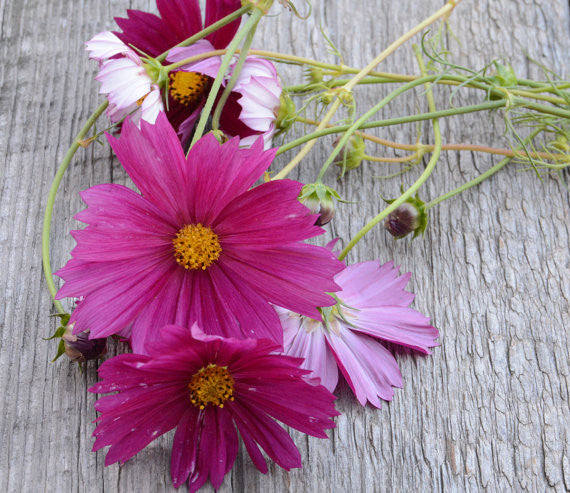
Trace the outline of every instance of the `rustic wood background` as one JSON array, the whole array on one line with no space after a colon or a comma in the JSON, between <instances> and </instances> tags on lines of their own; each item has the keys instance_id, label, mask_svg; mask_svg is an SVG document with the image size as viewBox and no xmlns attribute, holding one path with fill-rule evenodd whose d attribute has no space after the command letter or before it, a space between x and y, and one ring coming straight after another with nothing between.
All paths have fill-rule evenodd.
<instances>
[{"instance_id":1,"label":"rustic wood background","mask_svg":"<svg viewBox=\"0 0 570 493\"><path fill-rule=\"evenodd\" d=\"M288 473L273 465L266 477L257 471L243 450L220 491L333 491L532 490L570 490L569 331L569 193L558 179L547 177L541 183L532 172L517 171L513 166L483 185L435 208L425 238L395 242L379 227L360 245L348 260L391 259L413 273L410 288L418 294L414 307L431 316L441 332L441 345L429 358L398 351L405 386L380 410L358 405L345 383L338 388L340 417L329 441L295 435L305 467ZM42 278L40 234L44 203L57 166L81 125L100 101L94 63L89 62L82 43L99 31L114 28L113 16L122 15L127 7L154 11L154 0L0 0L0 68L1 244L0 271L2 275L0 378L0 491L173 491L169 474L170 434L157 441L122 467L104 467L104 452L91 453L95 396L85 390L97 380L95 363L82 374L64 358L52 365L56 344L43 341L55 328L49 295ZM569 7L567 0L465 0L453 13L450 24L458 40L449 37L455 60L477 69L497 56L509 59L519 76L540 78L540 71L525 59L525 53L568 77ZM254 46L331 60L320 32L321 26L343 53L347 64L361 67L392 41L445 3L441 0L314 1L314 14L305 22L274 6L276 16L265 20ZM107 147L94 146L78 153L63 182L56 204L52 240L54 270L64 264L74 243L68 229L78 226L71 217L83 207L77 192L95 184L112 181L127 184L125 174ZM353 234L382 207L380 195L395 196L401 182L411 184L421 169L393 181L376 178L394 169L380 164L366 164L338 183L332 171L328 180L347 199L358 203L340 205L329 236ZM429 200L487 169L497 160L485 154L445 153L422 193ZM506 147L501 119L480 114L442 121L445 143L468 142ZM383 64L381 70L414 73L418 72L409 43ZM426 109L422 92L398 100L380 115L388 118ZM311 182L330 148L332 138L318 146L303 163L298 178ZM388 92L388 88L359 87L359 114ZM418 128L411 126L380 130L377 135L413 143ZM281 66L284 81L297 84L303 73L298 67ZM454 103L473 104L482 100L482 94L465 90ZM438 108L447 106L449 91L437 89ZM368 153L393 156L394 152L368 145ZM432 142L428 124L421 126L424 142Z\"/></svg>"}]
</instances>

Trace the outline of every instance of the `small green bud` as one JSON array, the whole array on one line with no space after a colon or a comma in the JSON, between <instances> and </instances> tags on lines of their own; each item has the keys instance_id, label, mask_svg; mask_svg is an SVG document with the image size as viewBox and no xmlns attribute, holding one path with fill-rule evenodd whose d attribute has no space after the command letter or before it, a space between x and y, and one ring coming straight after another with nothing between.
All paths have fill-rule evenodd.
<instances>
[{"instance_id":1,"label":"small green bud","mask_svg":"<svg viewBox=\"0 0 570 493\"><path fill-rule=\"evenodd\" d=\"M308 79L310 83L315 84L319 83L323 81L323 70L317 67L310 67L306 72L307 76L307 80Z\"/></svg>"},{"instance_id":2,"label":"small green bud","mask_svg":"<svg viewBox=\"0 0 570 493\"><path fill-rule=\"evenodd\" d=\"M329 90L324 92L319 96L319 102L324 105L326 106L330 104L335 100L336 96L336 95L333 91Z\"/></svg>"},{"instance_id":3,"label":"small green bud","mask_svg":"<svg viewBox=\"0 0 570 493\"><path fill-rule=\"evenodd\" d=\"M294 102L286 91L282 91L280 98L280 105L277 113L276 124L276 128L279 130L284 131L290 128L295 121L296 117L296 108Z\"/></svg>"},{"instance_id":4,"label":"small green bud","mask_svg":"<svg viewBox=\"0 0 570 493\"><path fill-rule=\"evenodd\" d=\"M340 200L340 195L335 190L321 183L306 184L302 189L298 199L304 205L311 210L312 213L320 215L314 225L323 226L328 223L333 219L335 212L334 200Z\"/></svg>"},{"instance_id":5,"label":"small green bud","mask_svg":"<svg viewBox=\"0 0 570 493\"><path fill-rule=\"evenodd\" d=\"M420 200L418 195L411 197L389 214L385 220L385 227L391 235L398 239L402 238L413 232L413 238L424 232L427 226L428 217L424 206L424 202ZM392 203L395 199L391 200L386 200L387 203Z\"/></svg>"},{"instance_id":6,"label":"small green bud","mask_svg":"<svg viewBox=\"0 0 570 493\"><path fill-rule=\"evenodd\" d=\"M515 73L511 65L506 66L494 60L493 64L494 64L496 73L490 77L491 81L496 85L502 87L511 87L517 85L517 78Z\"/></svg>"},{"instance_id":7,"label":"small green bud","mask_svg":"<svg viewBox=\"0 0 570 493\"><path fill-rule=\"evenodd\" d=\"M558 134L555 140L551 142L550 141L550 145L559 151L563 153L569 153L570 151L570 145L568 140L564 135Z\"/></svg>"},{"instance_id":8,"label":"small green bud","mask_svg":"<svg viewBox=\"0 0 570 493\"><path fill-rule=\"evenodd\" d=\"M342 168L342 173L343 175L345 170L350 170L358 168L363 160L365 155L365 143L363 138L358 134L353 134L343 148L341 149L334 162L335 165ZM333 144L335 148L338 147L341 137L338 137Z\"/></svg>"}]
</instances>

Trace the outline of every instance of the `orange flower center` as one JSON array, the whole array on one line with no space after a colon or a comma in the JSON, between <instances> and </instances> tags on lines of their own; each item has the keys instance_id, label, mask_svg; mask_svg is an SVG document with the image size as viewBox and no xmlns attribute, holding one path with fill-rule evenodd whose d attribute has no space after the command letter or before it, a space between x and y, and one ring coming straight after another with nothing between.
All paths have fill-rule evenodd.
<instances>
[{"instance_id":1,"label":"orange flower center","mask_svg":"<svg viewBox=\"0 0 570 493\"><path fill-rule=\"evenodd\" d=\"M194 72L177 71L169 74L170 81L169 84L170 93L173 99L186 106L192 106L202 98L209 88L210 80L208 76Z\"/></svg>"},{"instance_id":2,"label":"orange flower center","mask_svg":"<svg viewBox=\"0 0 570 493\"><path fill-rule=\"evenodd\" d=\"M174 256L177 262L186 269L204 270L215 262L219 257L222 251L217 235L208 227L204 227L199 223L195 225L187 225L178 231L176 237L172 240L174 248Z\"/></svg>"},{"instance_id":3,"label":"orange flower center","mask_svg":"<svg viewBox=\"0 0 570 493\"><path fill-rule=\"evenodd\" d=\"M207 367L201 368L198 372L193 375L188 387L190 391L190 401L198 408L203 409L210 404L223 408L225 402L229 400L233 402L234 380L227 368L218 366L210 363Z\"/></svg>"}]
</instances>

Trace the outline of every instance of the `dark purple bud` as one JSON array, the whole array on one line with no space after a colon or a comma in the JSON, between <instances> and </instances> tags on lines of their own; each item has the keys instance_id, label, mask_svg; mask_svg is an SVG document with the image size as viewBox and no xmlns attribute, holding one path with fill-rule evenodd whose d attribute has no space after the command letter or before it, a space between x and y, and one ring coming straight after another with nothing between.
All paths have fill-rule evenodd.
<instances>
[{"instance_id":1,"label":"dark purple bud","mask_svg":"<svg viewBox=\"0 0 570 493\"><path fill-rule=\"evenodd\" d=\"M89 339L89 331L85 331L78 334L72 334L72 330L69 326L62 337L65 347L65 352L72 362L76 362L83 363L89 360L97 359L103 357L107 350L106 342L107 338Z\"/></svg>"},{"instance_id":2,"label":"dark purple bud","mask_svg":"<svg viewBox=\"0 0 570 493\"><path fill-rule=\"evenodd\" d=\"M402 238L416 230L420 225L420 214L417 208L410 203L405 202L398 207L398 208L388 215L385 221L385 227L391 235L392 235L396 238Z\"/></svg>"}]
</instances>

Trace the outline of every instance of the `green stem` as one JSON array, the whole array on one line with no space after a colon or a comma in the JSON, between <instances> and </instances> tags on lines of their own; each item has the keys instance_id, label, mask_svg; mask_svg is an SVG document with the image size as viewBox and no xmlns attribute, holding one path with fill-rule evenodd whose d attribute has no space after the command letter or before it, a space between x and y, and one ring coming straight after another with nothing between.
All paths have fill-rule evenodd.
<instances>
[{"instance_id":1,"label":"green stem","mask_svg":"<svg viewBox=\"0 0 570 493\"><path fill-rule=\"evenodd\" d=\"M196 42L221 28L239 18L250 10L250 6L244 6L232 13L207 27L158 56L156 59L161 62L165 60L169 53L173 48L190 46Z\"/></svg>"},{"instance_id":2,"label":"green stem","mask_svg":"<svg viewBox=\"0 0 570 493\"><path fill-rule=\"evenodd\" d=\"M228 47L226 53L222 59L221 65L217 75L213 82L211 89L201 114L200 119L195 130L193 138L189 149L202 137L204 130L223 80L238 46L244 39L251 29L255 27L264 13L259 9L255 9L242 29L236 35Z\"/></svg>"},{"instance_id":3,"label":"green stem","mask_svg":"<svg viewBox=\"0 0 570 493\"><path fill-rule=\"evenodd\" d=\"M427 210L444 201L462 192L479 184L499 171L515 158L513 157L507 157L485 172L474 179L451 191L427 203L424 207ZM543 129L537 129L531 133L531 135L524 140L525 145L534 139L534 137L540 133ZM517 150L523 149L523 146L518 146Z\"/></svg>"},{"instance_id":4,"label":"green stem","mask_svg":"<svg viewBox=\"0 0 570 493\"><path fill-rule=\"evenodd\" d=\"M257 26L257 22L250 30L247 35L241 50L239 58L232 72L231 77L226 86L218 102L212 118L212 127L214 130L218 130L221 113L233 89L245 62L254 37Z\"/></svg>"},{"instance_id":5,"label":"green stem","mask_svg":"<svg viewBox=\"0 0 570 493\"><path fill-rule=\"evenodd\" d=\"M58 312L62 314L66 313L61 303L55 299L57 291L54 281L50 260L50 242L51 222L55 200L59 186L66 171L75 153L80 146L80 142L84 139L90 129L108 106L108 102L106 99L93 113L79 132L64 157L56 173L49 191L44 217L42 236L42 258L44 274L47 285L54 304Z\"/></svg>"},{"instance_id":6,"label":"green stem","mask_svg":"<svg viewBox=\"0 0 570 493\"><path fill-rule=\"evenodd\" d=\"M433 121L434 139L434 150L425 170L411 187L406 190L400 197L393 202L370 221L362 228L342 251L339 256L339 260L343 260L350 251L369 231L409 198L414 194L427 179L434 170L440 155L442 144L442 138L438 120L434 117ZM436 111L431 86L428 87L426 81L426 96L430 112L434 113ZM423 61L419 56L420 67L424 73L425 69Z\"/></svg>"},{"instance_id":7,"label":"green stem","mask_svg":"<svg viewBox=\"0 0 570 493\"><path fill-rule=\"evenodd\" d=\"M426 113L377 121L372 121L361 124L358 129L376 128L422 121L452 116L462 114L488 110L503 107L507 104L507 100L499 100L487 102L481 104ZM292 141L285 145L280 147L276 154L279 155L307 142L307 141L319 138L323 136L344 132L350 129L352 125L341 125L326 128L306 135Z\"/></svg>"}]
</instances>

